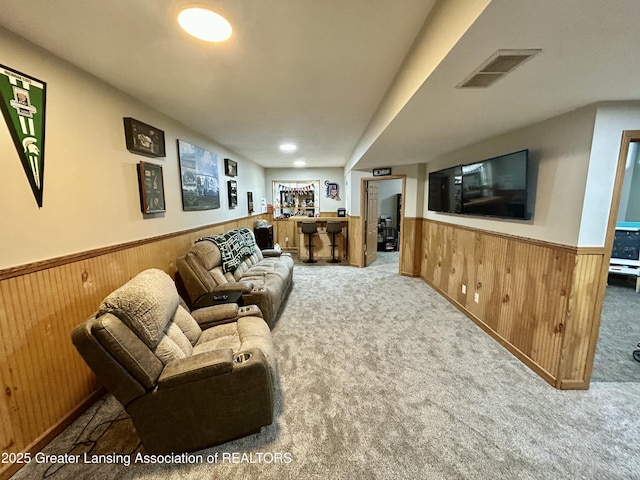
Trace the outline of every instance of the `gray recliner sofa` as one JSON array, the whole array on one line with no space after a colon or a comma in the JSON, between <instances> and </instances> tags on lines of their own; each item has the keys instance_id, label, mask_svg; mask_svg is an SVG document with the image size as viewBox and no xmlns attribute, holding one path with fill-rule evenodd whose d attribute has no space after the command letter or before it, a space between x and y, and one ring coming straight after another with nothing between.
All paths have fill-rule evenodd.
<instances>
[{"instance_id":1,"label":"gray recliner sofa","mask_svg":"<svg viewBox=\"0 0 640 480\"><path fill-rule=\"evenodd\" d=\"M217 292L222 293L241 292L241 302L245 305L255 304L259 307L265 320L270 327L274 326L278 313L292 286L294 262L291 256L276 250L260 250L256 244L252 232L245 228L239 228L220 235L199 239L184 256L177 259L178 277L192 305L205 295Z\"/></svg>"},{"instance_id":2,"label":"gray recliner sofa","mask_svg":"<svg viewBox=\"0 0 640 480\"><path fill-rule=\"evenodd\" d=\"M221 305L200 309L192 316L181 300L171 277L159 270L151 269L141 273L105 298L96 313L72 331L72 342L103 385L120 401L129 414L146 450L155 453L180 452L198 450L256 432L273 421L275 366L271 333L256 306Z\"/></svg>"}]
</instances>

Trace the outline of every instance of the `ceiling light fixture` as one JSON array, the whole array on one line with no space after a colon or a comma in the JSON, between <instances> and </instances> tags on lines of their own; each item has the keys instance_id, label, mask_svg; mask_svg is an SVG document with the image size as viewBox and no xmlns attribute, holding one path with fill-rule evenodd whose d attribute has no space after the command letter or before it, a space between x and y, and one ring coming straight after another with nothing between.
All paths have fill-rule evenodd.
<instances>
[{"instance_id":1,"label":"ceiling light fixture","mask_svg":"<svg viewBox=\"0 0 640 480\"><path fill-rule=\"evenodd\" d=\"M189 34L199 39L209 42L221 42L227 40L232 35L232 28L229 22L222 16L210 10L202 8L188 8L181 11L178 15L178 23Z\"/></svg>"},{"instance_id":2,"label":"ceiling light fixture","mask_svg":"<svg viewBox=\"0 0 640 480\"><path fill-rule=\"evenodd\" d=\"M298 160L294 161L294 166L298 167L302 167L306 165L306 162L303 160Z\"/></svg>"},{"instance_id":3,"label":"ceiling light fixture","mask_svg":"<svg viewBox=\"0 0 640 480\"><path fill-rule=\"evenodd\" d=\"M284 143L279 146L279 147L281 151L287 153L291 153L296 152L298 148L295 144L291 143Z\"/></svg>"}]
</instances>

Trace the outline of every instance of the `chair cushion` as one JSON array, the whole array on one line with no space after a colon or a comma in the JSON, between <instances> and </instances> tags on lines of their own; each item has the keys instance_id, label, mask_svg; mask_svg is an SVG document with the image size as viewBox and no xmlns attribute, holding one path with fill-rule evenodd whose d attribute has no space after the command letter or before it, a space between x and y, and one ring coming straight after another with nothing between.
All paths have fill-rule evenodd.
<instances>
[{"instance_id":1,"label":"chair cushion","mask_svg":"<svg viewBox=\"0 0 640 480\"><path fill-rule=\"evenodd\" d=\"M194 346L200 338L202 331L198 323L188 311L183 306L179 306L174 316L173 321L180 329L188 339L192 346Z\"/></svg>"},{"instance_id":2,"label":"chair cushion","mask_svg":"<svg viewBox=\"0 0 640 480\"><path fill-rule=\"evenodd\" d=\"M191 356L193 351L193 347L186 336L176 324L172 322L168 327L165 335L162 336L158 345L154 350L155 354L162 363L166 365L174 360Z\"/></svg>"},{"instance_id":3,"label":"chair cushion","mask_svg":"<svg viewBox=\"0 0 640 480\"><path fill-rule=\"evenodd\" d=\"M200 261L202 265L206 270L210 270L221 264L221 255L219 250L215 243L211 242L196 242L191 248L191 252L195 254Z\"/></svg>"},{"instance_id":4,"label":"chair cushion","mask_svg":"<svg viewBox=\"0 0 640 480\"><path fill-rule=\"evenodd\" d=\"M271 333L268 325L262 318L254 316L240 317L236 322L225 324L208 329L203 332L199 341L193 351L194 355L202 352L220 349L229 348L233 351L234 356L243 351L254 349L260 349L267 360L272 375L275 379L276 366Z\"/></svg>"},{"instance_id":5,"label":"chair cushion","mask_svg":"<svg viewBox=\"0 0 640 480\"><path fill-rule=\"evenodd\" d=\"M182 306L174 283L170 276L158 269L151 269L142 272L107 297L99 307L98 315L110 313L116 316L136 334L164 365L174 360L190 356L202 333L200 327L187 310Z\"/></svg>"},{"instance_id":6,"label":"chair cushion","mask_svg":"<svg viewBox=\"0 0 640 480\"><path fill-rule=\"evenodd\" d=\"M142 272L106 297L98 308L98 316L107 313L113 314L129 327L151 350L155 350L159 343L166 327L173 318L179 303L179 297L174 283L170 276L158 269L150 269Z\"/></svg>"}]
</instances>

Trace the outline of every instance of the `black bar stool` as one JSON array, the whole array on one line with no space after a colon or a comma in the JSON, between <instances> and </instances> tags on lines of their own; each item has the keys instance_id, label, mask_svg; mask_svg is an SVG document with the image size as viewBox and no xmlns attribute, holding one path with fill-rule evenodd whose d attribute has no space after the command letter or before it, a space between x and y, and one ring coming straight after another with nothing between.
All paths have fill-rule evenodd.
<instances>
[{"instance_id":1,"label":"black bar stool","mask_svg":"<svg viewBox=\"0 0 640 480\"><path fill-rule=\"evenodd\" d=\"M338 263L342 261L335 258L335 249L338 245L336 243L336 235L342 233L342 222L338 221L327 221L326 228L326 233L332 235L332 241L331 245L332 249L332 258L327 262L332 263Z\"/></svg>"},{"instance_id":2,"label":"black bar stool","mask_svg":"<svg viewBox=\"0 0 640 480\"><path fill-rule=\"evenodd\" d=\"M312 236L317 233L317 226L315 221L303 221L302 224L302 233L308 235L308 258L302 262L307 263L316 263L317 261L312 258L312 248L313 250Z\"/></svg>"}]
</instances>

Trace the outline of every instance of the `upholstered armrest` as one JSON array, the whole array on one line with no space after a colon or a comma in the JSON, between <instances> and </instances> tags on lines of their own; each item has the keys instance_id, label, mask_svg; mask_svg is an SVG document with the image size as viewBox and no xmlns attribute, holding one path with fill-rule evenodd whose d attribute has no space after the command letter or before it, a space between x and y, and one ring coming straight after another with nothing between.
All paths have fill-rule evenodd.
<instances>
[{"instance_id":1,"label":"upholstered armrest","mask_svg":"<svg viewBox=\"0 0 640 480\"><path fill-rule=\"evenodd\" d=\"M241 281L239 282L230 282L225 284L221 284L217 286L214 290L215 293L242 292L243 294L251 292L253 288L253 283L245 281Z\"/></svg>"},{"instance_id":2,"label":"upholstered armrest","mask_svg":"<svg viewBox=\"0 0 640 480\"><path fill-rule=\"evenodd\" d=\"M239 306L235 303L219 304L198 309L191 312L192 316L200 326L203 329L209 328L213 326L234 321L238 316Z\"/></svg>"},{"instance_id":3,"label":"upholstered armrest","mask_svg":"<svg viewBox=\"0 0 640 480\"><path fill-rule=\"evenodd\" d=\"M280 257L282 253L282 251L281 250L271 249L265 249L261 251L263 256L266 257Z\"/></svg>"},{"instance_id":4,"label":"upholstered armrest","mask_svg":"<svg viewBox=\"0 0 640 480\"><path fill-rule=\"evenodd\" d=\"M231 349L220 349L205 352L181 359L174 360L166 365L158 380L158 389L173 387L196 381L210 377L221 375L232 372L234 361Z\"/></svg>"}]
</instances>

